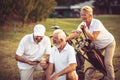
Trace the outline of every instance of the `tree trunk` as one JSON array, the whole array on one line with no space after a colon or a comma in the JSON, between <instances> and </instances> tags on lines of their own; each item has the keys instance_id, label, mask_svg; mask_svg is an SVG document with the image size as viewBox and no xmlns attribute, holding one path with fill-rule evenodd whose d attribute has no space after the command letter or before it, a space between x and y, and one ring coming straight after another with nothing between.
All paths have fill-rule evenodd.
<instances>
[{"instance_id":1,"label":"tree trunk","mask_svg":"<svg viewBox=\"0 0 120 80\"><path fill-rule=\"evenodd\" d=\"M25 21L23 19L21 26L23 29L25 22Z\"/></svg>"}]
</instances>

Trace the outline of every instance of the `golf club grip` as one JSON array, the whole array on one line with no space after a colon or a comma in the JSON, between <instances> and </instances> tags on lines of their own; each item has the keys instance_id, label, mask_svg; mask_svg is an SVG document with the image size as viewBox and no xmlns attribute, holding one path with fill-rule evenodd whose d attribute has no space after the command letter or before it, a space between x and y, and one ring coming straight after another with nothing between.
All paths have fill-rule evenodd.
<instances>
[{"instance_id":1,"label":"golf club grip","mask_svg":"<svg viewBox=\"0 0 120 80\"><path fill-rule=\"evenodd\" d=\"M88 38L86 36L83 28L81 28L82 31L86 39Z\"/></svg>"}]
</instances>

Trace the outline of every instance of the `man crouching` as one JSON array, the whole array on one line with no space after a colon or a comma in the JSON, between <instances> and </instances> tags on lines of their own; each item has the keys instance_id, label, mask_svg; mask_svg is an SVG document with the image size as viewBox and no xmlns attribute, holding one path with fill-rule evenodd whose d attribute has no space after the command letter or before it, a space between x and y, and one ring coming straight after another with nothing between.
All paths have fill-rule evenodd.
<instances>
[{"instance_id":1,"label":"man crouching","mask_svg":"<svg viewBox=\"0 0 120 80\"><path fill-rule=\"evenodd\" d=\"M55 30L52 36L53 42L54 45L56 45L52 48L51 53L49 60L49 65L46 72L46 80L79 80L77 79L76 68L77 64L76 61L75 52L73 47L69 45L66 41L66 36L63 30L57 29L59 30Z\"/></svg>"}]
</instances>

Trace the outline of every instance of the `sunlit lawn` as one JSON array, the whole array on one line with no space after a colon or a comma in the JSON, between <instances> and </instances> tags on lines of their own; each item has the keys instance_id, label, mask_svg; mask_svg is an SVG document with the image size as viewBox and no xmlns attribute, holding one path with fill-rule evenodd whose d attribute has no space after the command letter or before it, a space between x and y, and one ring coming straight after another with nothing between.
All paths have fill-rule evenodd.
<instances>
[{"instance_id":1,"label":"sunlit lawn","mask_svg":"<svg viewBox=\"0 0 120 80\"><path fill-rule=\"evenodd\" d=\"M13 26L14 22L15 21L10 21L12 22L9 22L10 26L0 27L0 80L20 80L18 66L17 68L17 63L15 59L14 58L16 50L20 40L23 36L27 34L32 33L33 27L35 25L31 24L24 24L26 25L22 28L20 27L20 23L17 22L16 25L17 23L17 30L15 34ZM114 60L114 65L115 69L120 69L120 59L119 61L120 55L119 51L120 49L120 35L119 37L120 33L120 15L98 15L100 16L95 16L95 18L97 18L101 20L106 27L115 37L117 44L114 58L113 62ZM81 21L81 19L77 18L60 19L54 18L56 19L52 18L54 19L48 19L44 22L41 23L44 24L46 26L47 30L46 34L48 37L51 33L52 35L53 30L52 30L49 28L56 24L57 25L59 25L61 29L65 30L68 34L73 30L77 28L77 27ZM41 72L40 74L37 70L37 73L35 75L35 80L38 80L41 76ZM119 70L116 74L116 80L119 80L120 76L120 72Z\"/></svg>"}]
</instances>

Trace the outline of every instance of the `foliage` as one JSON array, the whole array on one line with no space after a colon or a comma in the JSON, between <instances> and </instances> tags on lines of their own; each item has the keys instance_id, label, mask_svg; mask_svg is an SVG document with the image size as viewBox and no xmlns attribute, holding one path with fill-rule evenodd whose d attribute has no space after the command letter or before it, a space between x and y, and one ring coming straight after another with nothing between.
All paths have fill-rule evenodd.
<instances>
[{"instance_id":1,"label":"foliage","mask_svg":"<svg viewBox=\"0 0 120 80\"><path fill-rule=\"evenodd\" d=\"M94 5L95 7L100 8L105 8L110 6L110 4L114 1L110 0L112 1L106 0L95 0Z\"/></svg>"},{"instance_id":2,"label":"foliage","mask_svg":"<svg viewBox=\"0 0 120 80\"><path fill-rule=\"evenodd\" d=\"M77 4L81 2L87 1L89 0L57 0L55 1L59 4L57 5L68 5L66 6Z\"/></svg>"},{"instance_id":3,"label":"foliage","mask_svg":"<svg viewBox=\"0 0 120 80\"><path fill-rule=\"evenodd\" d=\"M0 24L5 23L3 22L7 19L8 15L9 17L12 11L11 9L12 5L12 1L10 0L0 0Z\"/></svg>"},{"instance_id":4,"label":"foliage","mask_svg":"<svg viewBox=\"0 0 120 80\"><path fill-rule=\"evenodd\" d=\"M46 19L49 15L50 13L51 15L52 11L54 11L53 5L54 7L56 3L55 4L54 0L48 0L50 1L46 0L42 0L38 2L36 8L31 11L29 17L28 15L29 19L30 19L34 21L34 22L39 21L43 20L41 19Z\"/></svg>"},{"instance_id":5,"label":"foliage","mask_svg":"<svg viewBox=\"0 0 120 80\"><path fill-rule=\"evenodd\" d=\"M0 24L4 23L7 19L8 17L9 19L12 15L12 20L16 15L19 21L20 19L23 23L24 24L25 22L32 21L36 22L47 18L49 15L50 14L52 13L53 9L54 6L55 8L56 4L55 0L0 0L0 18L1 16L0 20Z\"/></svg>"},{"instance_id":6,"label":"foliage","mask_svg":"<svg viewBox=\"0 0 120 80\"><path fill-rule=\"evenodd\" d=\"M92 4L96 7L94 8L100 9L100 10L105 12L105 13L109 14L111 9L112 9L113 4L114 5L118 6L116 5L120 4L119 0L94 0L96 1Z\"/></svg>"}]
</instances>

